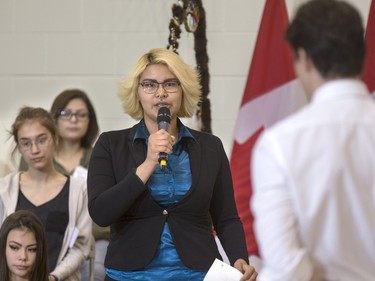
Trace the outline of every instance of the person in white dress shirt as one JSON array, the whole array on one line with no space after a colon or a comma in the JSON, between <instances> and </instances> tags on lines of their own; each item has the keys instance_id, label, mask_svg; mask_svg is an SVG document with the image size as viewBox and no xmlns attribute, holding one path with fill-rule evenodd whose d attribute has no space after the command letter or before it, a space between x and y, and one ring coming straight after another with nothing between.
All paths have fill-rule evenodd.
<instances>
[{"instance_id":1,"label":"person in white dress shirt","mask_svg":"<svg viewBox=\"0 0 375 281\"><path fill-rule=\"evenodd\" d=\"M263 264L257 280L298 281L312 280L369 281L375 279L375 104L366 86L360 79L366 52L362 19L357 10L347 2L333 0L312 0L301 5L287 28L285 37L294 52L296 73L311 99L310 103L297 112L264 131L258 140L253 152L252 162L253 196L251 205L255 218L255 231Z\"/></svg>"}]
</instances>

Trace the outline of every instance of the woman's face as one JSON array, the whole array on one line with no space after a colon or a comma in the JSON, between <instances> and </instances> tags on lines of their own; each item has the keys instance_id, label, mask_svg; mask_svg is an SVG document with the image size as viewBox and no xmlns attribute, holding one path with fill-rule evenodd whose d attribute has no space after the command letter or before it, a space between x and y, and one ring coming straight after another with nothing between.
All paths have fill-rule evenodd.
<instances>
[{"instance_id":1,"label":"woman's face","mask_svg":"<svg viewBox=\"0 0 375 281\"><path fill-rule=\"evenodd\" d=\"M85 103L82 99L77 98L71 100L66 106L63 110L64 113L59 116L57 120L57 125L58 133L62 140L69 141L79 141L85 136L88 129L89 123L89 112L87 107Z\"/></svg>"},{"instance_id":2,"label":"woman's face","mask_svg":"<svg viewBox=\"0 0 375 281\"><path fill-rule=\"evenodd\" d=\"M155 93L146 93L141 85L138 88L138 93L140 102L142 107L144 111L144 118L146 122L151 121L156 123L158 110L161 105L168 107L171 113L171 118L172 120L176 118L181 106L182 100L182 90L181 86L177 86L175 91L171 92L166 91L160 83L157 90ZM167 66L163 65L150 65L145 69L140 78L140 83L149 82L154 82L161 83L171 81L175 82L177 79L175 75L169 70Z\"/></svg>"},{"instance_id":3,"label":"woman's face","mask_svg":"<svg viewBox=\"0 0 375 281\"><path fill-rule=\"evenodd\" d=\"M28 229L22 228L17 228L10 231L7 238L6 245L6 260L10 275L10 280L18 280L21 278L29 281L36 260L37 250L37 242L34 233Z\"/></svg>"},{"instance_id":4,"label":"woman's face","mask_svg":"<svg viewBox=\"0 0 375 281\"><path fill-rule=\"evenodd\" d=\"M49 130L37 121L28 121L20 127L18 131L18 148L23 158L26 162L28 164L29 168L33 168L38 170L42 170L51 165L53 165L53 158L55 147L54 141L52 136Z\"/></svg>"}]
</instances>

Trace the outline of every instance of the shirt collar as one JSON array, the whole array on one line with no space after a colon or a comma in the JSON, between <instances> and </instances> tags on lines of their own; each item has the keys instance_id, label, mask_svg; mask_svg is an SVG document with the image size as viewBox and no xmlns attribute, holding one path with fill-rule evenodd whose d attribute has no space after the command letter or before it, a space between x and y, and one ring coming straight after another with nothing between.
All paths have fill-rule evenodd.
<instances>
[{"instance_id":1,"label":"shirt collar","mask_svg":"<svg viewBox=\"0 0 375 281\"><path fill-rule=\"evenodd\" d=\"M340 99L353 98L365 98L370 96L368 89L362 81L354 79L338 79L325 83L316 90L313 96L312 102L319 102L323 101Z\"/></svg>"},{"instance_id":2,"label":"shirt collar","mask_svg":"<svg viewBox=\"0 0 375 281\"><path fill-rule=\"evenodd\" d=\"M146 143L148 143L148 140L149 134L147 130L145 123L143 118L139 123L139 125L136 131L133 140L133 144L137 139L141 139L145 140ZM175 142L177 143L183 138L190 138L194 140L196 139L194 137L189 130L180 120L181 119L177 119L177 125L179 129L179 133L178 140Z\"/></svg>"}]
</instances>

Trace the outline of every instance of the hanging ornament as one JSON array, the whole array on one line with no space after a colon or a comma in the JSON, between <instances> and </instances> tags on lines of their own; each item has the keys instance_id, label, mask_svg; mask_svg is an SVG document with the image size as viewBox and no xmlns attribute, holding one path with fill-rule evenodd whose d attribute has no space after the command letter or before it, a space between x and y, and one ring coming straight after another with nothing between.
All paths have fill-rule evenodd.
<instances>
[{"instance_id":1,"label":"hanging ornament","mask_svg":"<svg viewBox=\"0 0 375 281\"><path fill-rule=\"evenodd\" d=\"M196 3L195 1L188 1L187 5L185 9L185 13L184 20L185 29L189 32L193 33L197 30L199 23L199 8Z\"/></svg>"},{"instance_id":2,"label":"hanging ornament","mask_svg":"<svg viewBox=\"0 0 375 281\"><path fill-rule=\"evenodd\" d=\"M205 10L202 4L202 0L177 0L178 4L174 4L172 7L172 12L173 16L169 24L169 35L167 48L178 54L178 49L179 45L178 40L181 34L181 25L184 24L186 31L189 32L194 33L194 45L197 67L200 77L200 81L202 92L202 99L199 105L200 108L197 114L201 120L201 131L212 133L211 124L211 107L208 95L210 91L209 86L210 75L208 69L207 41L206 34L206 27Z\"/></svg>"},{"instance_id":3,"label":"hanging ornament","mask_svg":"<svg viewBox=\"0 0 375 281\"><path fill-rule=\"evenodd\" d=\"M180 25L182 24L183 20L184 12L183 7L179 1L179 4L174 4L172 7L173 16L171 20L170 19L169 27L170 35L169 33L168 44L167 49L171 50L176 53L178 53L178 48L179 44L178 43L178 39L180 38L181 30Z\"/></svg>"}]
</instances>

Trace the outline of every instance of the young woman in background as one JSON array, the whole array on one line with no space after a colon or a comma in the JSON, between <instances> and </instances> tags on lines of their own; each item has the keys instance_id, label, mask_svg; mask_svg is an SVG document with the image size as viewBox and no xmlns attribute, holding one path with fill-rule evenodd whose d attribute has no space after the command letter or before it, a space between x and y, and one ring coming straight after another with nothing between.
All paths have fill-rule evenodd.
<instances>
[{"instance_id":1,"label":"young woman in background","mask_svg":"<svg viewBox=\"0 0 375 281\"><path fill-rule=\"evenodd\" d=\"M54 160L55 168L66 175L71 175L87 180L87 170L92 151L92 147L99 133L99 128L95 111L92 103L86 93L78 89L67 89L60 93L55 99L51 107L51 114L55 121L58 131L59 141ZM102 281L105 275L104 260L109 238L109 227L103 228L93 222L93 234L95 241L95 257L94 272L91 272L94 276L94 281ZM89 281L90 265L87 260L81 270L82 277L82 281Z\"/></svg>"},{"instance_id":2,"label":"young woman in background","mask_svg":"<svg viewBox=\"0 0 375 281\"><path fill-rule=\"evenodd\" d=\"M47 249L45 232L42 224L40 220L32 211L21 210L13 213L6 218L1 227L0 232L0 280L11 281L48 281L48 268Z\"/></svg>"},{"instance_id":3,"label":"young woman in background","mask_svg":"<svg viewBox=\"0 0 375 281\"><path fill-rule=\"evenodd\" d=\"M28 167L26 171L11 173L0 180L0 196L4 209L0 214L3 218L18 210L31 210L40 218L46 231L49 263L50 281L58 280L79 281L80 277L79 269L89 254L92 228L90 218L87 211L87 197L86 184L84 180L64 175L56 170L53 161L58 140L57 130L54 121L46 110L40 108L24 107L20 111L12 127L11 133L16 144L16 149L20 152Z\"/></svg>"},{"instance_id":4,"label":"young woman in background","mask_svg":"<svg viewBox=\"0 0 375 281\"><path fill-rule=\"evenodd\" d=\"M66 89L59 94L53 101L50 112L56 124L59 142L56 148L53 162L56 170L65 175L71 175L86 180L87 176L87 170L92 151L92 147L98 135L99 129L95 110L93 105L87 94L83 91L79 89ZM93 234L95 241L95 253L94 278L97 281L102 281L105 275L104 268L104 259L109 237L109 228L103 228L93 223ZM81 275L82 281L89 281L90 267L89 261L86 261L81 270ZM26 170L27 166L26 162L21 160L20 170Z\"/></svg>"}]
</instances>

